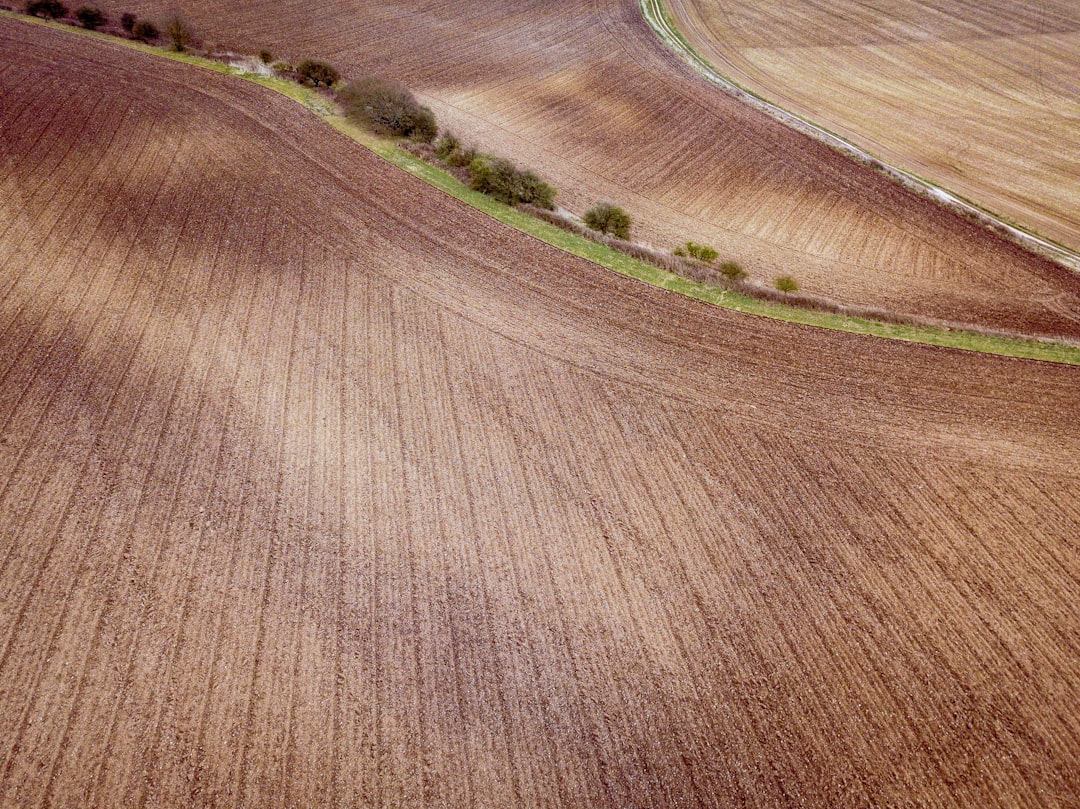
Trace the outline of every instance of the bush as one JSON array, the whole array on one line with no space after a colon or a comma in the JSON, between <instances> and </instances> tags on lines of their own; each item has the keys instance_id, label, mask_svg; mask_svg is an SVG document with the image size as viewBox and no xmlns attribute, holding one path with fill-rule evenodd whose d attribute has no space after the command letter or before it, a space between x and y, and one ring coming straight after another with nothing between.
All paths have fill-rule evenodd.
<instances>
[{"instance_id":1,"label":"bush","mask_svg":"<svg viewBox=\"0 0 1080 809\"><path fill-rule=\"evenodd\" d=\"M530 170L525 170L517 175L517 188L518 202L532 205L549 210L555 209L554 201L557 193L556 189L544 181Z\"/></svg>"},{"instance_id":2,"label":"bush","mask_svg":"<svg viewBox=\"0 0 1080 809\"><path fill-rule=\"evenodd\" d=\"M444 160L454 153L460 150L461 146L460 140L456 136L449 132L444 132L434 143L436 156L440 159Z\"/></svg>"},{"instance_id":3,"label":"bush","mask_svg":"<svg viewBox=\"0 0 1080 809\"><path fill-rule=\"evenodd\" d=\"M106 19L104 13L96 7L87 5L81 7L76 10L75 17L82 27L91 30L95 30L105 23Z\"/></svg>"},{"instance_id":4,"label":"bush","mask_svg":"<svg viewBox=\"0 0 1080 809\"><path fill-rule=\"evenodd\" d=\"M151 42L157 39L160 35L158 28L149 20L136 20L131 30L132 37L144 42Z\"/></svg>"},{"instance_id":5,"label":"bush","mask_svg":"<svg viewBox=\"0 0 1080 809\"><path fill-rule=\"evenodd\" d=\"M410 91L401 84L377 78L371 77L348 83L338 94L349 118L378 134L388 134L412 138L421 142L431 142L438 133L437 123L431 110L420 105Z\"/></svg>"},{"instance_id":6,"label":"bush","mask_svg":"<svg viewBox=\"0 0 1080 809\"><path fill-rule=\"evenodd\" d=\"M630 240L631 217L623 209L609 202L600 202L584 214L584 222L591 229L626 240Z\"/></svg>"},{"instance_id":7,"label":"bush","mask_svg":"<svg viewBox=\"0 0 1080 809\"><path fill-rule=\"evenodd\" d=\"M284 61L279 61L272 64L272 69L279 75L288 77L294 75L294 69L292 65Z\"/></svg>"},{"instance_id":8,"label":"bush","mask_svg":"<svg viewBox=\"0 0 1080 809\"><path fill-rule=\"evenodd\" d=\"M688 256L699 260L705 263L712 263L718 256L718 251L708 246L687 241L684 246L676 249L673 253L677 256L683 257Z\"/></svg>"},{"instance_id":9,"label":"bush","mask_svg":"<svg viewBox=\"0 0 1080 809\"><path fill-rule=\"evenodd\" d=\"M792 276L782 276L774 279L774 285L777 290L785 293L799 291L799 284Z\"/></svg>"},{"instance_id":10,"label":"bush","mask_svg":"<svg viewBox=\"0 0 1080 809\"><path fill-rule=\"evenodd\" d=\"M296 72L300 80L316 86L323 85L329 87L339 80L340 74L334 67L327 63L317 60L307 59L297 65Z\"/></svg>"},{"instance_id":11,"label":"bush","mask_svg":"<svg viewBox=\"0 0 1080 809\"><path fill-rule=\"evenodd\" d=\"M123 29L130 34L133 30L133 28L137 20L136 14L129 12L124 12L121 16L121 25Z\"/></svg>"},{"instance_id":12,"label":"bush","mask_svg":"<svg viewBox=\"0 0 1080 809\"><path fill-rule=\"evenodd\" d=\"M444 160L449 166L458 167L469 166L478 153L474 147L460 148L450 153Z\"/></svg>"},{"instance_id":13,"label":"bush","mask_svg":"<svg viewBox=\"0 0 1080 809\"><path fill-rule=\"evenodd\" d=\"M747 277L747 273L737 262L731 261L725 261L720 266L720 272L728 279L734 281L741 280Z\"/></svg>"},{"instance_id":14,"label":"bush","mask_svg":"<svg viewBox=\"0 0 1080 809\"><path fill-rule=\"evenodd\" d=\"M176 52L185 52L189 46L194 42L195 38L194 30L188 21L179 15L174 15L166 22L166 35L173 48Z\"/></svg>"},{"instance_id":15,"label":"bush","mask_svg":"<svg viewBox=\"0 0 1080 809\"><path fill-rule=\"evenodd\" d=\"M482 155L477 155L469 164L470 176L470 187L474 190L487 194L508 205L529 204L546 209L553 209L556 190L542 180L530 170L519 170L510 160Z\"/></svg>"},{"instance_id":16,"label":"bush","mask_svg":"<svg viewBox=\"0 0 1080 809\"><path fill-rule=\"evenodd\" d=\"M273 61L273 57L271 52L267 50L259 50L258 57L263 64L270 65Z\"/></svg>"},{"instance_id":17,"label":"bush","mask_svg":"<svg viewBox=\"0 0 1080 809\"><path fill-rule=\"evenodd\" d=\"M59 0L29 0L26 5L26 13L30 15L45 18L57 19L64 17L67 13L67 7Z\"/></svg>"}]
</instances>

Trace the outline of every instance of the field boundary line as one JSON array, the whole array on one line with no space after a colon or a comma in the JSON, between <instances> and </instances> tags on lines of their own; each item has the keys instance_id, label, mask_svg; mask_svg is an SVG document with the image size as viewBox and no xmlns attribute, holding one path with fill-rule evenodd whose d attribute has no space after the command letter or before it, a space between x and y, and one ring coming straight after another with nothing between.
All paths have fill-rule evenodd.
<instances>
[{"instance_id":1,"label":"field boundary line","mask_svg":"<svg viewBox=\"0 0 1080 809\"><path fill-rule=\"evenodd\" d=\"M1025 249L1080 274L1080 252L1043 237L1032 230L1010 222L986 208L912 172L887 162L849 140L779 105L721 73L690 44L666 10L662 0L639 0L639 6L646 23L664 43L707 80L738 100L764 113L775 120L830 147L853 160L874 170L920 196L992 230Z\"/></svg>"},{"instance_id":2,"label":"field boundary line","mask_svg":"<svg viewBox=\"0 0 1080 809\"><path fill-rule=\"evenodd\" d=\"M263 76L214 59L174 51L103 33L0 9L0 17L39 25L112 44L244 80L284 95L354 142L425 183L492 218L550 246L637 281L742 314L760 316L797 325L825 328L855 334L1020 359L1032 359L1080 366L1080 346L1068 341L1048 338L981 333L963 325L908 325L876 320L869 316L837 314L754 297L745 293L686 278L560 228L471 189L446 172L399 148L395 140L374 135L347 120L336 108L334 102L313 89L289 80ZM643 4L660 0L641 0Z\"/></svg>"}]
</instances>

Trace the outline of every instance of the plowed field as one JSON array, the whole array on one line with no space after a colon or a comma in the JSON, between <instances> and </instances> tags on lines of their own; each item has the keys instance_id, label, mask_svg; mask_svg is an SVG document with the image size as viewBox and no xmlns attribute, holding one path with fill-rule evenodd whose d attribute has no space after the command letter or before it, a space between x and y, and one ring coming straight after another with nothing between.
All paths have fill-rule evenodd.
<instances>
[{"instance_id":1,"label":"plowed field","mask_svg":"<svg viewBox=\"0 0 1080 809\"><path fill-rule=\"evenodd\" d=\"M965 2L958 0L931 3L903 0L869 4L856 0L789 2L778 0L718 3L713 0L672 0L668 4L681 29L708 60L787 107L808 116L895 163L907 167L1075 249L1080 249L1080 163L1080 6L1071 0Z\"/></svg>"},{"instance_id":2,"label":"plowed field","mask_svg":"<svg viewBox=\"0 0 1080 809\"><path fill-rule=\"evenodd\" d=\"M1035 259L895 187L886 180L724 95L668 51L643 20L636 0L548 0L449 2L329 0L314 11L310 3L293 0L238 0L230 4L193 0L186 6L198 29L217 46L234 45L252 52L265 47L293 62L312 55L330 59L352 75L374 72L398 78L422 93L444 123L466 138L537 169L560 189L560 203L581 214L599 198L612 198L632 212L638 238L667 250L689 239L715 246L724 258L737 260L761 281L793 274L807 291L846 302L1029 333L1080 336L1080 279ZM115 9L161 14L158 0L137 0Z\"/></svg>"},{"instance_id":3,"label":"plowed field","mask_svg":"<svg viewBox=\"0 0 1080 809\"><path fill-rule=\"evenodd\" d=\"M960 353L795 327L714 309L613 275L507 229L383 164L291 103L251 84L33 26L0 19L0 806L54 806L1066 806L1080 793L1080 452L1078 368Z\"/></svg>"}]
</instances>

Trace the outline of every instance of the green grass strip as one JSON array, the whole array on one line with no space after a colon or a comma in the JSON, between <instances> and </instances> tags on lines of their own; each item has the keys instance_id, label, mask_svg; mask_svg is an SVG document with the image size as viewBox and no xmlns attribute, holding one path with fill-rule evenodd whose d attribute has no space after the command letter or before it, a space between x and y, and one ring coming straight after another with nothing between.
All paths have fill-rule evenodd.
<instances>
[{"instance_id":1,"label":"green grass strip","mask_svg":"<svg viewBox=\"0 0 1080 809\"><path fill-rule=\"evenodd\" d=\"M509 226L571 254L639 281L733 311L796 324L825 328L857 334L1017 358L1080 365L1080 347L1040 340L985 335L967 331L921 326L901 325L817 311L761 299L681 277L535 218L468 188L452 175L400 149L392 139L375 136L342 117L331 102L315 90L284 79L262 76L210 59L58 23L0 10L0 16L54 27L250 81L275 91L301 104L345 136L426 183Z\"/></svg>"}]
</instances>

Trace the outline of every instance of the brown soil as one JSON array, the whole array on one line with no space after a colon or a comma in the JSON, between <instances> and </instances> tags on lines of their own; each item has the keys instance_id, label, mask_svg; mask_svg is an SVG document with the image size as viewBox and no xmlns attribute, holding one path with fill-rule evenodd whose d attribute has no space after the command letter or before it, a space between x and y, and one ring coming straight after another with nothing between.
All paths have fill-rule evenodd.
<instances>
[{"instance_id":1,"label":"brown soil","mask_svg":"<svg viewBox=\"0 0 1080 809\"><path fill-rule=\"evenodd\" d=\"M618 277L524 237L400 174L282 98L237 80L0 19L0 761L0 806L1065 806L1080 793L1080 496L1080 369L887 342L737 316Z\"/></svg>"},{"instance_id":2,"label":"brown soil","mask_svg":"<svg viewBox=\"0 0 1080 809\"><path fill-rule=\"evenodd\" d=\"M601 197L617 201L635 216L637 238L667 250L689 239L709 244L765 282L782 275L794 275L806 292L853 304L1011 331L1080 337L1080 278L1036 258L896 187L887 180L728 97L673 56L642 19L637 0L543 0L448 2L329 0L314 14L310 3L293 0L240 0L227 4L194 0L186 5L198 29L217 47L266 48L293 62L312 55L330 59L352 76L373 72L400 79L422 94L443 122L467 140L535 168L560 189L560 203L580 214ZM124 6L152 14L161 12L158 0L137 0Z\"/></svg>"},{"instance_id":3,"label":"brown soil","mask_svg":"<svg viewBox=\"0 0 1080 809\"><path fill-rule=\"evenodd\" d=\"M869 4L855 0L810 0L794 5L784 0L715 3L710 0L669 0L667 6L683 31L701 53L743 84L827 126L893 163L902 165L1076 250L1080 249L1080 200L1074 156L1080 149L1080 109L1076 105L1080 55L1080 6L1072 0L1041 0L1037 2L941 0L932 4L911 0Z\"/></svg>"}]
</instances>

